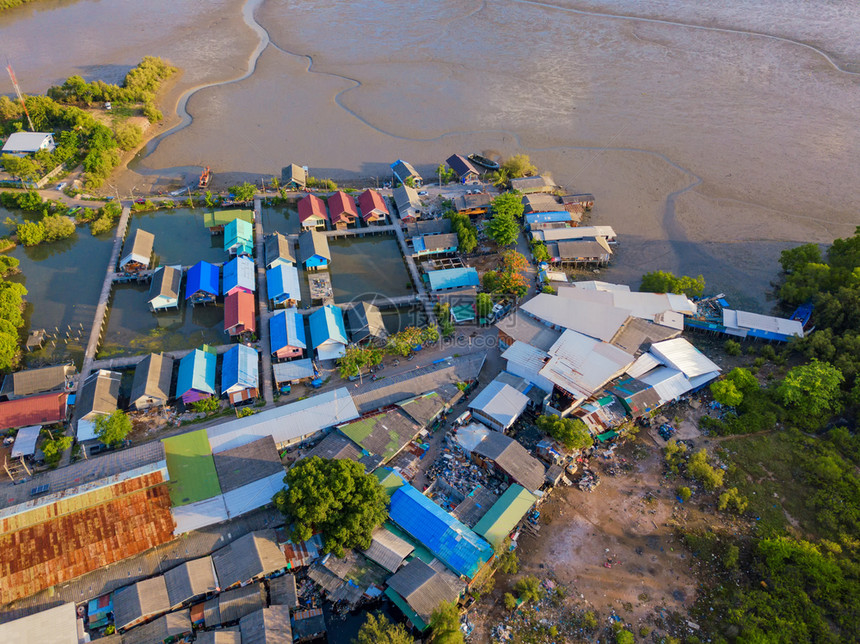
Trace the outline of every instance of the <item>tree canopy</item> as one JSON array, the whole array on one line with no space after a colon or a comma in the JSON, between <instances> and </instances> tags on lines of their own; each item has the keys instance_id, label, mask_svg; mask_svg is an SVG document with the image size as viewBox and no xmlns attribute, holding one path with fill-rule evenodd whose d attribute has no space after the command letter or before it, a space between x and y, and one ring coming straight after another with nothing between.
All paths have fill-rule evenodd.
<instances>
[{"instance_id":1,"label":"tree canopy","mask_svg":"<svg viewBox=\"0 0 860 644\"><path fill-rule=\"evenodd\" d=\"M96 418L95 425L95 432L101 442L107 445L115 445L123 442L131 431L132 427L131 421L127 414L121 410L117 410L108 416L100 415Z\"/></svg>"},{"instance_id":2,"label":"tree canopy","mask_svg":"<svg viewBox=\"0 0 860 644\"><path fill-rule=\"evenodd\" d=\"M522 202L522 196L517 192L507 192L499 195L492 200L491 204L492 210L495 215L505 214L517 219L522 217L524 210L524 206Z\"/></svg>"},{"instance_id":3,"label":"tree canopy","mask_svg":"<svg viewBox=\"0 0 860 644\"><path fill-rule=\"evenodd\" d=\"M501 246L509 246L516 243L520 228L518 223L512 215L504 213L497 213L486 225L487 236Z\"/></svg>"},{"instance_id":4,"label":"tree canopy","mask_svg":"<svg viewBox=\"0 0 860 644\"><path fill-rule=\"evenodd\" d=\"M831 364L814 359L809 363L792 368L787 374L778 389L778 394L786 406L797 411L796 419L805 423L821 420L823 415L828 412L836 413L840 410L841 385L844 380L842 373Z\"/></svg>"},{"instance_id":5,"label":"tree canopy","mask_svg":"<svg viewBox=\"0 0 860 644\"><path fill-rule=\"evenodd\" d=\"M702 275L695 277L683 276L677 277L671 272L657 270L645 274L642 279L639 290L643 292L668 293L684 294L690 297L698 297L703 294L705 286L705 281Z\"/></svg>"},{"instance_id":6,"label":"tree canopy","mask_svg":"<svg viewBox=\"0 0 860 644\"><path fill-rule=\"evenodd\" d=\"M357 638L353 639L353 644L413 644L414 639L409 633L403 624L392 624L384 614L368 613L366 620L359 630Z\"/></svg>"},{"instance_id":7,"label":"tree canopy","mask_svg":"<svg viewBox=\"0 0 860 644\"><path fill-rule=\"evenodd\" d=\"M324 459L314 456L300 461L288 472L284 480L286 487L274 495L273 501L277 509L283 513L292 527L292 538L298 542L307 540L317 531L322 533L325 552L332 552L337 556L342 556L346 548L367 549L370 545L372 531L387 519L388 498L374 475L365 473L362 464L346 459Z\"/></svg>"},{"instance_id":8,"label":"tree canopy","mask_svg":"<svg viewBox=\"0 0 860 644\"><path fill-rule=\"evenodd\" d=\"M540 429L565 446L568 450L580 450L589 447L593 444L593 440L584 422L577 418L564 418L549 414L544 414L537 418L536 424Z\"/></svg>"},{"instance_id":9,"label":"tree canopy","mask_svg":"<svg viewBox=\"0 0 860 644\"><path fill-rule=\"evenodd\" d=\"M432 613L429 626L430 626L431 632L429 639L429 644L463 644L464 640L462 632L460 628L460 620L459 611L455 603L447 602L442 602Z\"/></svg>"},{"instance_id":10,"label":"tree canopy","mask_svg":"<svg viewBox=\"0 0 860 644\"><path fill-rule=\"evenodd\" d=\"M533 165L528 155L524 154L516 154L504 161L501 165L501 169L506 173L509 178L516 178L535 175L537 172L537 167Z\"/></svg>"},{"instance_id":11,"label":"tree canopy","mask_svg":"<svg viewBox=\"0 0 860 644\"><path fill-rule=\"evenodd\" d=\"M340 378L347 378L358 376L364 368L375 366L381 362L383 357L383 352L379 349L371 347L365 347L354 345L349 345L346 349L345 354L338 361Z\"/></svg>"}]
</instances>

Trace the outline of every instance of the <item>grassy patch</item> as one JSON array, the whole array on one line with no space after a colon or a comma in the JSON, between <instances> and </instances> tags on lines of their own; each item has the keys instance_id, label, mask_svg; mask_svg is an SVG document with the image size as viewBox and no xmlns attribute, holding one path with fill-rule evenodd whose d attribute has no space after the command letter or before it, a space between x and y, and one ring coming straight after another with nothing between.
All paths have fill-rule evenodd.
<instances>
[{"instance_id":1,"label":"grassy patch","mask_svg":"<svg viewBox=\"0 0 860 644\"><path fill-rule=\"evenodd\" d=\"M801 446L781 431L766 434L736 438L724 441L721 445L725 460L733 465L727 473L725 487L737 487L740 492L749 499L748 515L758 518L758 533L763 536L785 532L790 524L785 512L799 523L800 529L807 534L812 532L814 521L814 512L807 506L806 499L810 491L800 467L804 454Z\"/></svg>"}]
</instances>

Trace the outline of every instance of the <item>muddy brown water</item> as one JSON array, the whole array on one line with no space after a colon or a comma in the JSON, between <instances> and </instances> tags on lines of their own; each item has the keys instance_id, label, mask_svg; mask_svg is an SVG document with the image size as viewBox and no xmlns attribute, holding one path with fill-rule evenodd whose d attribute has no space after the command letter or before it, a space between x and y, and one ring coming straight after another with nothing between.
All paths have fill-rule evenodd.
<instances>
[{"instance_id":1,"label":"muddy brown water","mask_svg":"<svg viewBox=\"0 0 860 644\"><path fill-rule=\"evenodd\" d=\"M386 176L392 160L406 157L426 176L451 153L491 150L503 155L524 151L562 185L598 195L593 222L614 225L620 237L617 258L600 278L636 284L643 272L659 268L706 276L710 290L727 292L736 305L767 312L769 287L781 249L807 241L826 243L851 233L860 221L856 171L860 150L860 132L855 126L860 100L860 5L828 2L731 0L712 7L688 0L659 0L644 6L631 0L549 1L368 0L361 2L286 0L147 2L45 0L0 15L0 38L25 91L40 92L71 74L116 81L145 54L162 55L184 70L168 95L161 135L119 180L123 187L186 185L208 164L218 185L277 174L289 162L307 164L315 176L346 180Z\"/></svg>"}]
</instances>

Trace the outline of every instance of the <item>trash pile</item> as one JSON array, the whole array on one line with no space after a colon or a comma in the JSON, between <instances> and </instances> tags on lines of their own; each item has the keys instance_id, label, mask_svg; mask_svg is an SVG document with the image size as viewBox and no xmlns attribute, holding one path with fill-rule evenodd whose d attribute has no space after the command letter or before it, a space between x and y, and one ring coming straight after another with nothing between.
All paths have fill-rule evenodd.
<instances>
[{"instance_id":1,"label":"trash pile","mask_svg":"<svg viewBox=\"0 0 860 644\"><path fill-rule=\"evenodd\" d=\"M667 441L676 433L676 429L667 423L664 423L659 427L658 432L661 437L662 438Z\"/></svg>"},{"instance_id":2,"label":"trash pile","mask_svg":"<svg viewBox=\"0 0 860 644\"><path fill-rule=\"evenodd\" d=\"M577 483L578 488L583 491L591 492L600 484L600 476L594 471L588 468L584 468L582 476Z\"/></svg>"},{"instance_id":3,"label":"trash pile","mask_svg":"<svg viewBox=\"0 0 860 644\"><path fill-rule=\"evenodd\" d=\"M459 492L465 497L479 485L490 488L494 487L489 483L487 473L469 460L461 448L446 439L446 443L437 459L430 467L427 473L428 480L434 481L438 478L443 477L448 486Z\"/></svg>"}]
</instances>

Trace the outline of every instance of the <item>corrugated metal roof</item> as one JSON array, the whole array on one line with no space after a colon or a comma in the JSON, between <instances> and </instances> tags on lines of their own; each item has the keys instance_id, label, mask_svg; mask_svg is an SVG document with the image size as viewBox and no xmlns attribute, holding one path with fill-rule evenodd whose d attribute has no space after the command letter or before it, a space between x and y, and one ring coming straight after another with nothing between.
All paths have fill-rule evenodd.
<instances>
[{"instance_id":1,"label":"corrugated metal roof","mask_svg":"<svg viewBox=\"0 0 860 644\"><path fill-rule=\"evenodd\" d=\"M120 268L130 261L134 261L148 266L152 255L154 243L154 235L142 229L136 229L133 235L130 244L126 244L125 253L120 262Z\"/></svg>"},{"instance_id":2,"label":"corrugated metal roof","mask_svg":"<svg viewBox=\"0 0 860 644\"><path fill-rule=\"evenodd\" d=\"M276 446L312 435L316 432L359 417L358 413L348 390L342 387L335 390L312 396L304 400L264 411L245 418L234 420L206 429L214 453L240 446L266 436L273 436Z\"/></svg>"},{"instance_id":3,"label":"corrugated metal roof","mask_svg":"<svg viewBox=\"0 0 860 644\"><path fill-rule=\"evenodd\" d=\"M2 393L11 397L20 397L65 388L68 377L75 375L77 371L74 365L57 365L35 369L31 369L20 371L7 375L4 380Z\"/></svg>"},{"instance_id":4,"label":"corrugated metal roof","mask_svg":"<svg viewBox=\"0 0 860 644\"><path fill-rule=\"evenodd\" d=\"M332 224L345 223L350 223L358 217L358 211L354 199L342 191L338 191L328 197L327 202L328 207Z\"/></svg>"},{"instance_id":5,"label":"corrugated metal roof","mask_svg":"<svg viewBox=\"0 0 860 644\"><path fill-rule=\"evenodd\" d=\"M303 457L306 458L311 458L315 456L326 459L345 459L358 461L362 456L361 451L353 442L338 432L331 432Z\"/></svg>"},{"instance_id":6,"label":"corrugated metal roof","mask_svg":"<svg viewBox=\"0 0 860 644\"><path fill-rule=\"evenodd\" d=\"M518 340L546 352L557 341L561 333L526 315L511 315L494 324L501 333L508 336L514 340Z\"/></svg>"},{"instance_id":7,"label":"corrugated metal roof","mask_svg":"<svg viewBox=\"0 0 860 644\"><path fill-rule=\"evenodd\" d=\"M615 239L617 235L611 226L580 226L578 227L566 227L549 229L537 230L532 231L532 236L545 242L571 240L602 237L611 241ZM592 282L587 281L576 283L577 287L584 288L591 288L588 284L607 284L604 282ZM621 285L609 285L617 288L598 288L595 290L624 290L624 288L630 289Z\"/></svg>"},{"instance_id":8,"label":"corrugated metal roof","mask_svg":"<svg viewBox=\"0 0 860 644\"><path fill-rule=\"evenodd\" d=\"M416 190L404 184L394 188L392 196L398 211L401 217L408 216L417 216L418 212L421 208L421 204Z\"/></svg>"},{"instance_id":9,"label":"corrugated metal roof","mask_svg":"<svg viewBox=\"0 0 860 644\"><path fill-rule=\"evenodd\" d=\"M661 405L677 399L682 395L692 389L692 385L682 372L668 367L659 367L639 377L638 380L650 385L659 396Z\"/></svg>"},{"instance_id":10,"label":"corrugated metal roof","mask_svg":"<svg viewBox=\"0 0 860 644\"><path fill-rule=\"evenodd\" d=\"M788 337L793 336L804 337L803 323L799 321L737 310L723 309L723 325L729 328L735 328L759 331Z\"/></svg>"},{"instance_id":11,"label":"corrugated metal roof","mask_svg":"<svg viewBox=\"0 0 860 644\"><path fill-rule=\"evenodd\" d=\"M688 379L708 373L721 371L720 367L709 359L684 338L676 338L653 344L650 351L662 362L684 373Z\"/></svg>"},{"instance_id":12,"label":"corrugated metal roof","mask_svg":"<svg viewBox=\"0 0 860 644\"><path fill-rule=\"evenodd\" d=\"M490 543L495 546L503 542L513 529L517 525L536 502L536 497L523 487L517 484L512 484L475 526L474 530Z\"/></svg>"},{"instance_id":13,"label":"corrugated metal roof","mask_svg":"<svg viewBox=\"0 0 860 644\"><path fill-rule=\"evenodd\" d=\"M241 633L237 630L229 629L230 630L205 631L197 631L195 638L196 644L242 644Z\"/></svg>"},{"instance_id":14,"label":"corrugated metal roof","mask_svg":"<svg viewBox=\"0 0 860 644\"><path fill-rule=\"evenodd\" d=\"M400 595L425 623L429 623L432 613L444 602L456 602L466 585L455 579L454 582L445 579L445 573L438 572L419 559L414 559L394 574L387 582L389 587Z\"/></svg>"},{"instance_id":15,"label":"corrugated metal roof","mask_svg":"<svg viewBox=\"0 0 860 644\"><path fill-rule=\"evenodd\" d=\"M594 302L586 302L576 301L550 294L541 293L522 305L520 310L557 327L570 329L600 340L609 341L621 327L630 314L630 311Z\"/></svg>"},{"instance_id":16,"label":"corrugated metal roof","mask_svg":"<svg viewBox=\"0 0 860 644\"><path fill-rule=\"evenodd\" d=\"M121 375L120 373L102 369L91 373L87 378L77 396L75 408L75 416L79 419L87 419L99 414L110 414L116 410L120 387Z\"/></svg>"},{"instance_id":17,"label":"corrugated metal roof","mask_svg":"<svg viewBox=\"0 0 860 644\"><path fill-rule=\"evenodd\" d=\"M562 210L561 211L541 212L525 214L524 217L527 225L550 223L560 223L569 222L574 220L574 215L568 211Z\"/></svg>"},{"instance_id":18,"label":"corrugated metal roof","mask_svg":"<svg viewBox=\"0 0 860 644\"><path fill-rule=\"evenodd\" d=\"M245 535L228 545L216 551L212 556L216 571L217 577L222 587L226 588L235 584L247 582L257 577L269 574L286 567L286 562L284 554L278 546L274 530L262 530Z\"/></svg>"},{"instance_id":19,"label":"corrugated metal roof","mask_svg":"<svg viewBox=\"0 0 860 644\"><path fill-rule=\"evenodd\" d=\"M173 358L162 353L152 353L147 356L136 366L131 390L130 401L133 404L141 398L152 398L166 402L170 397L170 388L174 363Z\"/></svg>"},{"instance_id":20,"label":"corrugated metal roof","mask_svg":"<svg viewBox=\"0 0 860 644\"><path fill-rule=\"evenodd\" d=\"M485 541L413 487L407 484L397 489L392 496L389 514L391 519L415 538L459 575L472 578L493 555L492 547Z\"/></svg>"},{"instance_id":21,"label":"corrugated metal roof","mask_svg":"<svg viewBox=\"0 0 860 644\"><path fill-rule=\"evenodd\" d=\"M342 312L339 307L332 305L327 305L318 309L311 314L309 318L310 331L312 346L315 349L327 342L332 341L346 346L348 343Z\"/></svg>"},{"instance_id":22,"label":"corrugated metal roof","mask_svg":"<svg viewBox=\"0 0 860 644\"><path fill-rule=\"evenodd\" d=\"M159 298L163 298L171 302L178 300L180 291L182 272L180 266L160 266L153 275L149 292L150 303Z\"/></svg>"},{"instance_id":23,"label":"corrugated metal roof","mask_svg":"<svg viewBox=\"0 0 860 644\"><path fill-rule=\"evenodd\" d=\"M358 198L359 207L361 211L362 218L366 221L376 214L384 216L390 214L384 200L379 193L371 189L367 189Z\"/></svg>"},{"instance_id":24,"label":"corrugated metal roof","mask_svg":"<svg viewBox=\"0 0 860 644\"><path fill-rule=\"evenodd\" d=\"M412 177L421 180L421 177L415 169L409 162L399 159L390 165L394 175L396 176L399 181L404 182L407 178Z\"/></svg>"},{"instance_id":25,"label":"corrugated metal roof","mask_svg":"<svg viewBox=\"0 0 860 644\"><path fill-rule=\"evenodd\" d=\"M254 210L245 210L229 209L227 210L219 210L208 212L204 212L203 220L205 228L215 228L220 226L224 226L235 219L239 218L250 223L254 222Z\"/></svg>"},{"instance_id":26,"label":"corrugated metal roof","mask_svg":"<svg viewBox=\"0 0 860 644\"><path fill-rule=\"evenodd\" d=\"M363 551L364 555L392 573L397 571L404 561L414 550L413 546L383 527L379 527L373 531L370 548Z\"/></svg>"},{"instance_id":27,"label":"corrugated metal roof","mask_svg":"<svg viewBox=\"0 0 860 644\"><path fill-rule=\"evenodd\" d=\"M521 192L526 192L546 189L555 185L550 178L543 175L534 176L514 178L510 179L510 182L512 190L518 190Z\"/></svg>"},{"instance_id":28,"label":"corrugated metal roof","mask_svg":"<svg viewBox=\"0 0 860 644\"><path fill-rule=\"evenodd\" d=\"M314 229L302 232L299 236L299 261L304 264L310 259L315 256L331 261L331 253L327 238L323 233Z\"/></svg>"},{"instance_id":29,"label":"corrugated metal roof","mask_svg":"<svg viewBox=\"0 0 860 644\"><path fill-rule=\"evenodd\" d=\"M1 149L3 153L21 152L28 153L35 152L41 149L46 144L46 140L53 139L52 133L34 132L29 132L23 131L11 133Z\"/></svg>"},{"instance_id":30,"label":"corrugated metal roof","mask_svg":"<svg viewBox=\"0 0 860 644\"><path fill-rule=\"evenodd\" d=\"M171 607L176 607L190 600L215 592L218 588L218 584L211 556L206 556L185 562L178 566L164 573L164 579Z\"/></svg>"},{"instance_id":31,"label":"corrugated metal roof","mask_svg":"<svg viewBox=\"0 0 860 644\"><path fill-rule=\"evenodd\" d=\"M663 364L652 353L643 353L624 371L633 378L637 378Z\"/></svg>"},{"instance_id":32,"label":"corrugated metal roof","mask_svg":"<svg viewBox=\"0 0 860 644\"><path fill-rule=\"evenodd\" d=\"M170 638L176 638L182 635L191 633L193 629L191 623L188 610L167 614L147 624L134 628L122 635L122 644L151 644L155 642L162 642Z\"/></svg>"},{"instance_id":33,"label":"corrugated metal roof","mask_svg":"<svg viewBox=\"0 0 860 644\"><path fill-rule=\"evenodd\" d=\"M322 222L327 221L328 217L325 204L322 199L315 195L309 194L299 200L297 206L300 223L304 224L306 221L310 220L314 222L318 221Z\"/></svg>"},{"instance_id":34,"label":"corrugated metal roof","mask_svg":"<svg viewBox=\"0 0 860 644\"><path fill-rule=\"evenodd\" d=\"M353 342L358 342L370 338L386 338L388 335L381 313L378 307L368 302L357 302L347 309L347 320Z\"/></svg>"},{"instance_id":35,"label":"corrugated metal roof","mask_svg":"<svg viewBox=\"0 0 860 644\"><path fill-rule=\"evenodd\" d=\"M67 602L46 610L4 623L0 623L0 641L10 644L79 644L76 626L77 617L75 603Z\"/></svg>"},{"instance_id":36,"label":"corrugated metal roof","mask_svg":"<svg viewBox=\"0 0 860 644\"><path fill-rule=\"evenodd\" d=\"M214 497L185 505L171 508L171 512L176 526L173 533L177 536L210 525L220 523L229 519L223 495L220 494Z\"/></svg>"},{"instance_id":37,"label":"corrugated metal roof","mask_svg":"<svg viewBox=\"0 0 860 644\"><path fill-rule=\"evenodd\" d=\"M501 358L521 365L537 372L544 366L545 362L549 357L546 351L542 350L518 340L515 340L513 344L504 351Z\"/></svg>"},{"instance_id":38,"label":"corrugated metal roof","mask_svg":"<svg viewBox=\"0 0 860 644\"><path fill-rule=\"evenodd\" d=\"M470 174L480 175L480 173L468 159L458 154L454 154L447 159L446 162L451 169L461 178L465 177Z\"/></svg>"},{"instance_id":39,"label":"corrugated metal roof","mask_svg":"<svg viewBox=\"0 0 860 644\"><path fill-rule=\"evenodd\" d=\"M219 280L219 267L204 261L200 261L187 270L185 298L187 299L197 292L204 292L216 296L220 295Z\"/></svg>"},{"instance_id":40,"label":"corrugated metal roof","mask_svg":"<svg viewBox=\"0 0 860 644\"><path fill-rule=\"evenodd\" d=\"M243 344L237 344L223 354L221 386L221 396L231 392L249 388L257 388L259 384L259 373L258 354L255 349Z\"/></svg>"},{"instance_id":41,"label":"corrugated metal roof","mask_svg":"<svg viewBox=\"0 0 860 644\"><path fill-rule=\"evenodd\" d=\"M293 265L281 264L268 269L266 273L267 293L268 299L278 302L291 299L297 301L301 301L301 295L297 268Z\"/></svg>"},{"instance_id":42,"label":"corrugated metal roof","mask_svg":"<svg viewBox=\"0 0 860 644\"><path fill-rule=\"evenodd\" d=\"M23 456L30 456L34 455L36 446L41 430L41 425L22 427L16 434L14 443L11 452L11 458L17 458ZM0 405L0 411L4 406Z\"/></svg>"},{"instance_id":43,"label":"corrugated metal roof","mask_svg":"<svg viewBox=\"0 0 860 644\"><path fill-rule=\"evenodd\" d=\"M258 480L277 474L284 475L284 469L273 440L271 436L267 436L238 447L222 451L213 455L214 463L221 489L224 494Z\"/></svg>"},{"instance_id":44,"label":"corrugated metal roof","mask_svg":"<svg viewBox=\"0 0 860 644\"><path fill-rule=\"evenodd\" d=\"M243 644L292 644L293 638L290 617L290 609L286 606L270 606L245 616L240 621L240 626Z\"/></svg>"},{"instance_id":45,"label":"corrugated metal roof","mask_svg":"<svg viewBox=\"0 0 860 644\"><path fill-rule=\"evenodd\" d=\"M237 218L228 223L225 227L224 232L224 249L228 250L238 245L251 243L253 239L253 228L252 224L239 218Z\"/></svg>"},{"instance_id":46,"label":"corrugated metal roof","mask_svg":"<svg viewBox=\"0 0 860 644\"><path fill-rule=\"evenodd\" d=\"M10 401L0 402L0 430L36 424L51 424L65 420L67 413L67 403L68 393L49 393L40 395L14 399Z\"/></svg>"},{"instance_id":47,"label":"corrugated metal roof","mask_svg":"<svg viewBox=\"0 0 860 644\"><path fill-rule=\"evenodd\" d=\"M405 411L411 418L424 427L426 427L436 419L446 406L445 401L435 392L431 392L397 403L399 407Z\"/></svg>"},{"instance_id":48,"label":"corrugated metal roof","mask_svg":"<svg viewBox=\"0 0 860 644\"><path fill-rule=\"evenodd\" d=\"M278 383L290 382L307 378L312 378L315 374L312 360L309 358L273 364L273 370L275 381Z\"/></svg>"},{"instance_id":49,"label":"corrugated metal roof","mask_svg":"<svg viewBox=\"0 0 860 644\"><path fill-rule=\"evenodd\" d=\"M241 256L233 259L226 263L223 268L223 292L226 294L234 289L239 288L252 292L256 291L256 283L255 276L256 268L253 260L246 256Z\"/></svg>"},{"instance_id":50,"label":"corrugated metal roof","mask_svg":"<svg viewBox=\"0 0 860 644\"><path fill-rule=\"evenodd\" d=\"M389 411L360 419L339 427L340 431L369 453L379 455L385 463L392 458L421 431L422 427L411 419L400 409L394 409Z\"/></svg>"},{"instance_id":51,"label":"corrugated metal roof","mask_svg":"<svg viewBox=\"0 0 860 644\"><path fill-rule=\"evenodd\" d=\"M469 405L470 409L477 410L495 420L504 428L509 427L524 411L529 401L528 397L507 384L494 380L485 387L474 399Z\"/></svg>"},{"instance_id":52,"label":"corrugated metal roof","mask_svg":"<svg viewBox=\"0 0 860 644\"><path fill-rule=\"evenodd\" d=\"M286 347L307 348L305 335L304 320L295 307L276 311L270 318L269 323L271 352L274 353Z\"/></svg>"},{"instance_id":53,"label":"corrugated metal roof","mask_svg":"<svg viewBox=\"0 0 860 644\"><path fill-rule=\"evenodd\" d=\"M285 574L268 580L270 603L273 605L280 605L292 607L298 606L298 597L295 576L292 574Z\"/></svg>"},{"instance_id":54,"label":"corrugated metal roof","mask_svg":"<svg viewBox=\"0 0 860 644\"><path fill-rule=\"evenodd\" d=\"M233 518L252 511L271 503L272 497L284 488L284 471L279 471L230 491L223 494L228 516Z\"/></svg>"},{"instance_id":55,"label":"corrugated metal roof","mask_svg":"<svg viewBox=\"0 0 860 644\"><path fill-rule=\"evenodd\" d=\"M482 435L474 430L470 435L464 435L464 440L470 444L470 452L493 461L497 467L528 490L536 491L543 485L545 476L545 468L542 463L530 455L526 449L518 442L512 438L494 430Z\"/></svg>"},{"instance_id":56,"label":"corrugated metal roof","mask_svg":"<svg viewBox=\"0 0 860 644\"><path fill-rule=\"evenodd\" d=\"M177 381L176 396L179 397L192 390L215 395L216 365L216 355L198 348L181 359L178 372Z\"/></svg>"},{"instance_id":57,"label":"corrugated metal roof","mask_svg":"<svg viewBox=\"0 0 860 644\"><path fill-rule=\"evenodd\" d=\"M462 267L458 268L442 269L428 272L427 275L431 290L443 290L468 287L473 286L480 286L480 280L477 272L474 267Z\"/></svg>"},{"instance_id":58,"label":"corrugated metal roof","mask_svg":"<svg viewBox=\"0 0 860 644\"><path fill-rule=\"evenodd\" d=\"M219 624L224 624L234 622L249 614L261 609L265 604L264 594L265 590L263 584L256 583L239 588L229 590L222 593L218 598L218 606L217 615ZM207 626L210 626L209 620L204 617Z\"/></svg>"},{"instance_id":59,"label":"corrugated metal roof","mask_svg":"<svg viewBox=\"0 0 860 644\"><path fill-rule=\"evenodd\" d=\"M266 267L269 268L278 261L296 264L296 258L291 241L281 233L276 232L272 234L267 235L265 239L265 255Z\"/></svg>"},{"instance_id":60,"label":"corrugated metal roof","mask_svg":"<svg viewBox=\"0 0 860 644\"><path fill-rule=\"evenodd\" d=\"M120 630L127 627L133 622L170 611L171 606L164 577L160 576L140 581L132 585L120 589L115 592L112 597L115 626Z\"/></svg>"}]
</instances>

